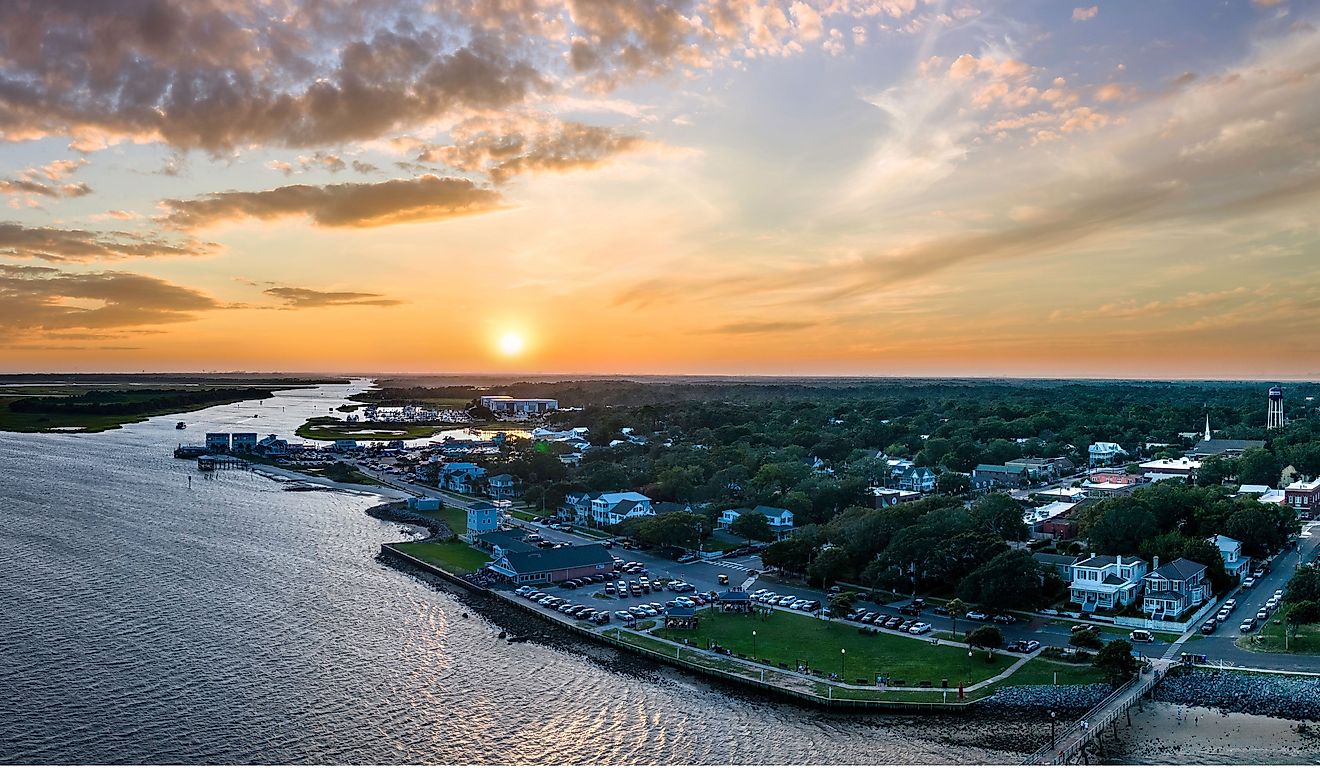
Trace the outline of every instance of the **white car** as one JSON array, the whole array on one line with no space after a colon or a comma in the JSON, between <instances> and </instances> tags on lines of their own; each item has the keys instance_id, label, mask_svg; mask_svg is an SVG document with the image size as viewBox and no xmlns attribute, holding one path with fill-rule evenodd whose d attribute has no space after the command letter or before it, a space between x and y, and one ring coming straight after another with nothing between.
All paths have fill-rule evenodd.
<instances>
[{"instance_id":1,"label":"white car","mask_svg":"<svg viewBox=\"0 0 1320 770\"><path fill-rule=\"evenodd\" d=\"M802 610L807 603L807 600L798 600L789 605L789 608L793 610Z\"/></svg>"},{"instance_id":2,"label":"white car","mask_svg":"<svg viewBox=\"0 0 1320 770\"><path fill-rule=\"evenodd\" d=\"M977 621L982 621L987 620L989 616L985 613L978 610L974 610L967 612L965 617L970 620Z\"/></svg>"},{"instance_id":3,"label":"white car","mask_svg":"<svg viewBox=\"0 0 1320 770\"><path fill-rule=\"evenodd\" d=\"M918 635L926 633L930 631L932 627L929 623L923 622L918 622L909 627L908 632L914 635Z\"/></svg>"},{"instance_id":4,"label":"white car","mask_svg":"<svg viewBox=\"0 0 1320 770\"><path fill-rule=\"evenodd\" d=\"M776 605L783 607L787 607L791 605L794 601L797 601L797 597L792 595L788 595L779 599Z\"/></svg>"},{"instance_id":5,"label":"white car","mask_svg":"<svg viewBox=\"0 0 1320 770\"><path fill-rule=\"evenodd\" d=\"M614 613L616 618L625 622L629 622L635 619L629 612L623 611L617 611Z\"/></svg>"}]
</instances>

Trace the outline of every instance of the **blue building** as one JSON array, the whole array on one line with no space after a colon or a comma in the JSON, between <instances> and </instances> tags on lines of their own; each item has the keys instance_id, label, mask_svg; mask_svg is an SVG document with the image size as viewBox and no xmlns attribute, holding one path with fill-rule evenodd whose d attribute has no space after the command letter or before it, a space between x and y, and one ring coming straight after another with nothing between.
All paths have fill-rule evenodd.
<instances>
[{"instance_id":1,"label":"blue building","mask_svg":"<svg viewBox=\"0 0 1320 770\"><path fill-rule=\"evenodd\" d=\"M205 437L205 445L208 452L219 453L227 453L230 449L230 440L231 438L229 433L207 433Z\"/></svg>"},{"instance_id":2,"label":"blue building","mask_svg":"<svg viewBox=\"0 0 1320 770\"><path fill-rule=\"evenodd\" d=\"M498 529L498 510L493 504L486 502L475 502L468 505L467 510L467 529L469 536L492 531Z\"/></svg>"},{"instance_id":3,"label":"blue building","mask_svg":"<svg viewBox=\"0 0 1320 770\"><path fill-rule=\"evenodd\" d=\"M231 445L232 451L236 453L251 454L255 451L258 441L256 433L232 433Z\"/></svg>"},{"instance_id":4,"label":"blue building","mask_svg":"<svg viewBox=\"0 0 1320 770\"><path fill-rule=\"evenodd\" d=\"M407 500L407 507L409 510L422 511L439 511L441 507L441 500L437 498L421 497L414 497Z\"/></svg>"}]
</instances>

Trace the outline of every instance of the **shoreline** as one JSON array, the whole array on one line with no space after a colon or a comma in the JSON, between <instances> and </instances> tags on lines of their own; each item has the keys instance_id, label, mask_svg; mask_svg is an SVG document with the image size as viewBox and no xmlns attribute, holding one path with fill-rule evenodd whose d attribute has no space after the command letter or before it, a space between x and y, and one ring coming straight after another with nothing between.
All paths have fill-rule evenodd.
<instances>
[{"instance_id":1,"label":"shoreline","mask_svg":"<svg viewBox=\"0 0 1320 770\"><path fill-rule=\"evenodd\" d=\"M1261 765L1314 763L1320 761L1320 730L1306 722L1199 706L1189 706L1158 700L1145 702L1141 718L1134 718L1131 726L1119 726L1116 738L1106 740L1102 764L1148 765L1214 764Z\"/></svg>"}]
</instances>

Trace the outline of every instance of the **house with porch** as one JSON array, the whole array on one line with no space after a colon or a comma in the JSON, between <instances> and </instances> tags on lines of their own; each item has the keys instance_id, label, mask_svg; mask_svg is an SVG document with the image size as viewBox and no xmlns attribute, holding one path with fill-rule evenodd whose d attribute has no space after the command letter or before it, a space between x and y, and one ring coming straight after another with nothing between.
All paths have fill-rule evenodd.
<instances>
[{"instance_id":1,"label":"house with porch","mask_svg":"<svg viewBox=\"0 0 1320 770\"><path fill-rule=\"evenodd\" d=\"M655 515L650 498L637 492L602 493L591 501L591 517L596 526L615 525L628 518Z\"/></svg>"},{"instance_id":2,"label":"house with porch","mask_svg":"<svg viewBox=\"0 0 1320 770\"><path fill-rule=\"evenodd\" d=\"M1180 558L1161 567L1156 556L1153 569L1143 577L1144 589L1142 612L1156 619L1176 619L1188 610L1201 604L1213 596L1207 576L1205 566L1184 558Z\"/></svg>"},{"instance_id":3,"label":"house with porch","mask_svg":"<svg viewBox=\"0 0 1320 770\"><path fill-rule=\"evenodd\" d=\"M935 489L936 481L936 475L929 467L912 466L901 472L897 480L899 489L924 493L929 493Z\"/></svg>"},{"instance_id":4,"label":"house with porch","mask_svg":"<svg viewBox=\"0 0 1320 770\"><path fill-rule=\"evenodd\" d=\"M1075 562L1071 567L1070 602L1081 606L1085 612L1105 612L1116 611L1133 604L1141 593L1142 581L1147 571L1146 561L1134 558L1125 559L1122 555L1115 556L1091 554L1089 558Z\"/></svg>"},{"instance_id":5,"label":"house with porch","mask_svg":"<svg viewBox=\"0 0 1320 770\"><path fill-rule=\"evenodd\" d=\"M469 462L456 462L454 463L446 463L440 473L439 482L442 488L462 494L476 494L482 486L487 473L486 469Z\"/></svg>"},{"instance_id":6,"label":"house with porch","mask_svg":"<svg viewBox=\"0 0 1320 770\"><path fill-rule=\"evenodd\" d=\"M497 499L506 500L511 499L517 494L519 485L517 479L511 475L506 473L489 477L487 481L487 491L489 496L493 499Z\"/></svg>"},{"instance_id":7,"label":"house with porch","mask_svg":"<svg viewBox=\"0 0 1320 770\"><path fill-rule=\"evenodd\" d=\"M781 540L791 535L794 527L794 514L787 509L771 506L759 505L752 508L729 509L722 511L718 519L719 526L726 529L734 523L744 513L752 512L764 515L777 540Z\"/></svg>"},{"instance_id":8,"label":"house with porch","mask_svg":"<svg viewBox=\"0 0 1320 770\"><path fill-rule=\"evenodd\" d=\"M1228 575L1241 578L1250 572L1250 565L1251 561L1249 557L1244 557L1242 553L1242 543L1232 538L1222 535L1217 535L1208 538L1208 542L1216 546L1219 551L1224 563L1225 570Z\"/></svg>"},{"instance_id":9,"label":"house with porch","mask_svg":"<svg viewBox=\"0 0 1320 770\"><path fill-rule=\"evenodd\" d=\"M1109 465L1113 463L1121 456L1127 454L1119 444L1111 442L1095 442L1088 447L1088 457L1089 463L1092 467Z\"/></svg>"}]
</instances>

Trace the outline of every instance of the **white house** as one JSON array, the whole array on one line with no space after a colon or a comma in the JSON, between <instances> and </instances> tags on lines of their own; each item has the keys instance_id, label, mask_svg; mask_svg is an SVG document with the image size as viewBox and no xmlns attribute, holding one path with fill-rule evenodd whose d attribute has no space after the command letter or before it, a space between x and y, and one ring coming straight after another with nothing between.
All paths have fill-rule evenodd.
<instances>
[{"instance_id":1,"label":"white house","mask_svg":"<svg viewBox=\"0 0 1320 770\"><path fill-rule=\"evenodd\" d=\"M1219 551L1224 563L1225 570L1229 575L1241 577L1249 573L1250 569L1250 558L1242 556L1242 542L1222 535L1216 535L1207 539L1210 543L1214 544Z\"/></svg>"},{"instance_id":2,"label":"white house","mask_svg":"<svg viewBox=\"0 0 1320 770\"><path fill-rule=\"evenodd\" d=\"M1110 442L1095 442L1089 446L1089 462L1091 466L1100 466L1112 464L1119 455L1125 454L1125 452L1119 444Z\"/></svg>"},{"instance_id":3,"label":"white house","mask_svg":"<svg viewBox=\"0 0 1320 770\"><path fill-rule=\"evenodd\" d=\"M1156 619L1175 619L1191 608L1201 604L1211 596L1211 589L1205 574L1206 566L1181 558L1161 567L1156 556L1154 569L1144 577L1144 594L1142 611Z\"/></svg>"},{"instance_id":4,"label":"white house","mask_svg":"<svg viewBox=\"0 0 1320 770\"><path fill-rule=\"evenodd\" d=\"M1133 604L1141 592L1142 580L1147 570L1147 562L1134 558L1126 561L1122 556L1093 555L1089 558L1071 565L1072 579L1070 590L1070 599L1072 603L1080 605L1084 611L1113 610Z\"/></svg>"},{"instance_id":5,"label":"white house","mask_svg":"<svg viewBox=\"0 0 1320 770\"><path fill-rule=\"evenodd\" d=\"M722 511L718 519L720 526L727 529L735 520L745 513L752 512L759 513L765 516L769 525L774 532L777 540L789 536L794 526L793 513L786 509L769 506L759 505L753 508L731 509Z\"/></svg>"},{"instance_id":6,"label":"white house","mask_svg":"<svg viewBox=\"0 0 1320 770\"><path fill-rule=\"evenodd\" d=\"M654 514L650 498L637 492L602 493L591 501L591 516L597 525L615 525L627 518L639 516L649 516Z\"/></svg>"},{"instance_id":7,"label":"white house","mask_svg":"<svg viewBox=\"0 0 1320 770\"><path fill-rule=\"evenodd\" d=\"M901 490L929 493L935 489L936 477L933 471L926 467L909 467L898 476L898 485Z\"/></svg>"}]
</instances>

